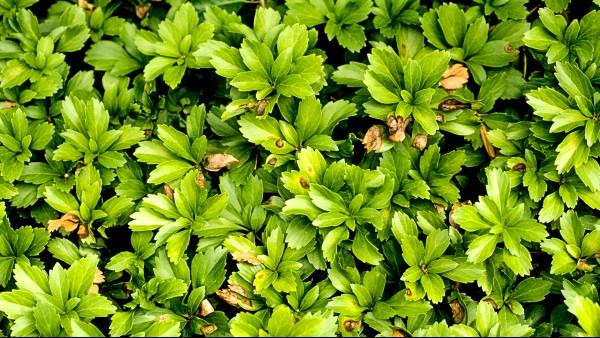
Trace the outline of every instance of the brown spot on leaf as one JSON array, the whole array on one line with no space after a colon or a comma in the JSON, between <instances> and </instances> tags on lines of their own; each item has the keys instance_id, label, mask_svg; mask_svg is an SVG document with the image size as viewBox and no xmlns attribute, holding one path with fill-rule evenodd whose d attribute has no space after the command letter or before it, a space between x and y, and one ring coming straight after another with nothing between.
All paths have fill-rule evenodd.
<instances>
[{"instance_id":1,"label":"brown spot on leaf","mask_svg":"<svg viewBox=\"0 0 600 338\"><path fill-rule=\"evenodd\" d=\"M238 251L236 251L232 253L232 258L235 260L239 262L244 262L249 263L256 266L261 264L259 260L257 259L256 255L250 253Z\"/></svg>"},{"instance_id":2,"label":"brown spot on leaf","mask_svg":"<svg viewBox=\"0 0 600 338\"><path fill-rule=\"evenodd\" d=\"M372 125L367 131L364 137L362 142L366 149L367 153L377 151L381 148L382 144L383 132L383 127L379 125Z\"/></svg>"},{"instance_id":3,"label":"brown spot on leaf","mask_svg":"<svg viewBox=\"0 0 600 338\"><path fill-rule=\"evenodd\" d=\"M490 298L488 298L484 300L486 302L491 305L494 310L497 310L498 308L498 306L494 300Z\"/></svg>"},{"instance_id":4,"label":"brown spot on leaf","mask_svg":"<svg viewBox=\"0 0 600 338\"><path fill-rule=\"evenodd\" d=\"M301 176L299 179L299 184L300 184L302 188L307 189L309 188L309 184L307 180L306 181L305 177Z\"/></svg>"},{"instance_id":5,"label":"brown spot on leaf","mask_svg":"<svg viewBox=\"0 0 600 338\"><path fill-rule=\"evenodd\" d=\"M257 106L256 113L257 116L263 116L265 113L265 109L269 103L270 100L266 99L261 99L263 100L260 100Z\"/></svg>"},{"instance_id":6,"label":"brown spot on leaf","mask_svg":"<svg viewBox=\"0 0 600 338\"><path fill-rule=\"evenodd\" d=\"M213 333L214 332L219 328L217 326L213 324L209 324L202 327L201 330L205 336L206 335Z\"/></svg>"},{"instance_id":7,"label":"brown spot on leaf","mask_svg":"<svg viewBox=\"0 0 600 338\"><path fill-rule=\"evenodd\" d=\"M284 141L282 139L278 139L275 143L276 147L281 148L285 145Z\"/></svg>"},{"instance_id":8,"label":"brown spot on leaf","mask_svg":"<svg viewBox=\"0 0 600 338\"><path fill-rule=\"evenodd\" d=\"M453 90L463 88L468 81L469 78L468 69L461 64L458 63L451 66L443 73L442 78L440 85L443 89L448 90Z\"/></svg>"},{"instance_id":9,"label":"brown spot on leaf","mask_svg":"<svg viewBox=\"0 0 600 338\"><path fill-rule=\"evenodd\" d=\"M211 154L206 156L207 163L204 167L207 171L216 172L226 167L229 168L231 164L239 162L240 161L233 156L228 154Z\"/></svg>"},{"instance_id":10,"label":"brown spot on leaf","mask_svg":"<svg viewBox=\"0 0 600 338\"><path fill-rule=\"evenodd\" d=\"M64 214L61 218L56 220L52 220L48 222L48 231L51 232L58 230L62 228L68 233L70 233L78 228L80 224L80 220L76 214L71 212L67 212L69 213Z\"/></svg>"},{"instance_id":11,"label":"brown spot on leaf","mask_svg":"<svg viewBox=\"0 0 600 338\"><path fill-rule=\"evenodd\" d=\"M174 198L174 189L168 184L164 184L163 188L166 196L171 200L175 199Z\"/></svg>"},{"instance_id":12,"label":"brown spot on leaf","mask_svg":"<svg viewBox=\"0 0 600 338\"><path fill-rule=\"evenodd\" d=\"M206 183L205 177L202 172L199 172L196 177L196 179L195 181L197 186L201 188L204 188L205 186L205 181Z\"/></svg>"},{"instance_id":13,"label":"brown spot on leaf","mask_svg":"<svg viewBox=\"0 0 600 338\"><path fill-rule=\"evenodd\" d=\"M525 164L521 163L519 163L515 165L512 168L512 170L521 172L521 173L525 171L526 169L526 168Z\"/></svg>"}]
</instances>

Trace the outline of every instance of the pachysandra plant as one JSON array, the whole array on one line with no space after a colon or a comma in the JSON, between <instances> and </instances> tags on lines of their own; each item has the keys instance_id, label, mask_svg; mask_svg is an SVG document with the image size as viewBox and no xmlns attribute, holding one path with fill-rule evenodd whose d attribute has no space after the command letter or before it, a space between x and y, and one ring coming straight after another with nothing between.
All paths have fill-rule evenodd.
<instances>
[{"instance_id":1,"label":"pachysandra plant","mask_svg":"<svg viewBox=\"0 0 600 338\"><path fill-rule=\"evenodd\" d=\"M315 95L324 84L323 69L323 57L312 50L316 42L317 35L315 30L307 30L306 26L302 24L287 25L280 23L281 17L279 13L272 9L259 8L256 13L253 28L246 33L240 47L228 46L217 49L213 54L210 62L220 76L230 79L229 83L239 91L248 93L260 103L254 105L252 99L239 99L230 104L235 107L256 107L255 112L258 117L269 114L278 102L280 97L289 97L304 98L308 96Z\"/></svg>"},{"instance_id":2,"label":"pachysandra plant","mask_svg":"<svg viewBox=\"0 0 600 338\"><path fill-rule=\"evenodd\" d=\"M541 241L549 235L543 225L531 218L530 210L522 203L518 203L517 196L511 193L511 183L508 175L499 169L490 169L487 173L488 182L486 186L487 196L480 196L479 201L472 205L465 205L456 210L453 216L454 221L463 229L469 232L476 232L480 235L472 240L466 253L470 262L479 263L488 259L496 252L501 255L504 262L508 268L520 275L527 275L532 268L529 250L523 245L522 241L536 243ZM497 248L499 243L504 243L504 248Z\"/></svg>"},{"instance_id":3,"label":"pachysandra plant","mask_svg":"<svg viewBox=\"0 0 600 338\"><path fill-rule=\"evenodd\" d=\"M429 43L441 50L449 50L453 59L466 65L477 83L481 83L487 76L487 69L507 66L517 60L520 38L529 25L521 22L507 21L496 26L490 32L490 27L484 16L468 15L454 3L440 5L437 9L432 9L421 17L421 25L423 32Z\"/></svg>"},{"instance_id":4,"label":"pachysandra plant","mask_svg":"<svg viewBox=\"0 0 600 338\"><path fill-rule=\"evenodd\" d=\"M600 0L486 0L458 1L384 0L240 0L222 1L0 0L0 336L403 336L600 336L600 231Z\"/></svg>"},{"instance_id":5,"label":"pachysandra plant","mask_svg":"<svg viewBox=\"0 0 600 338\"><path fill-rule=\"evenodd\" d=\"M371 0L356 0L352 1L342 0L287 0L286 4L289 9L287 13L292 21L301 23L310 27L325 24L324 31L330 41L335 38L341 46L352 52L359 52L366 44L366 38L363 27L360 23L367 19L371 11L372 4Z\"/></svg>"},{"instance_id":6,"label":"pachysandra plant","mask_svg":"<svg viewBox=\"0 0 600 338\"><path fill-rule=\"evenodd\" d=\"M160 23L156 33L140 29L135 35L135 43L140 52L153 57L144 68L144 81L151 81L162 75L165 83L171 88L177 88L188 68L200 68L208 66L208 57L198 57L195 53L201 49L211 38L213 34L213 26L209 23L200 23L198 14L192 4L186 3L181 5L172 18Z\"/></svg>"}]
</instances>

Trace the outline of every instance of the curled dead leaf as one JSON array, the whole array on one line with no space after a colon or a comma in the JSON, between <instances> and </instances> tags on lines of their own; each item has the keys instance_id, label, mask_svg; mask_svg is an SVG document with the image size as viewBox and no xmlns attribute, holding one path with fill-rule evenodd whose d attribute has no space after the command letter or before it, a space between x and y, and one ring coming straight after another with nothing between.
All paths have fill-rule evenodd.
<instances>
[{"instance_id":1,"label":"curled dead leaf","mask_svg":"<svg viewBox=\"0 0 600 338\"><path fill-rule=\"evenodd\" d=\"M362 327L362 322L359 320L354 320L348 319L343 322L344 329L348 332L349 332L360 329L361 325Z\"/></svg>"},{"instance_id":2,"label":"curled dead leaf","mask_svg":"<svg viewBox=\"0 0 600 338\"><path fill-rule=\"evenodd\" d=\"M59 219L48 221L48 231L51 232L58 230L62 228L68 233L70 233L75 230L79 227L80 223L79 217L75 213L69 212L65 214Z\"/></svg>"},{"instance_id":3,"label":"curled dead leaf","mask_svg":"<svg viewBox=\"0 0 600 338\"><path fill-rule=\"evenodd\" d=\"M256 266L261 264L259 260L257 259L256 255L254 255L250 253L238 251L236 251L232 253L232 258L237 261L240 262L244 262L249 263Z\"/></svg>"},{"instance_id":4,"label":"curled dead leaf","mask_svg":"<svg viewBox=\"0 0 600 338\"><path fill-rule=\"evenodd\" d=\"M405 131L408 125L413 119L409 117L405 119L403 117L399 117L389 116L386 121L386 123L388 130L388 138L395 143L399 143L403 141L406 137Z\"/></svg>"},{"instance_id":5,"label":"curled dead leaf","mask_svg":"<svg viewBox=\"0 0 600 338\"><path fill-rule=\"evenodd\" d=\"M200 314L203 317L205 317L215 311L214 308L210 302L206 299L205 299L201 302L200 311L201 309Z\"/></svg>"},{"instance_id":6,"label":"curled dead leaf","mask_svg":"<svg viewBox=\"0 0 600 338\"><path fill-rule=\"evenodd\" d=\"M383 132L383 127L379 125L372 125L367 131L362 142L366 149L367 153L377 151L381 148L382 144Z\"/></svg>"},{"instance_id":7,"label":"curled dead leaf","mask_svg":"<svg viewBox=\"0 0 600 338\"><path fill-rule=\"evenodd\" d=\"M89 230L88 226L84 224L80 224L78 229L77 234L81 239L87 238L89 235Z\"/></svg>"},{"instance_id":8,"label":"curled dead leaf","mask_svg":"<svg viewBox=\"0 0 600 338\"><path fill-rule=\"evenodd\" d=\"M464 320L465 316L465 310L460 302L456 299L455 299L449 303L450 309L451 307L452 317L454 323L458 324L462 322Z\"/></svg>"},{"instance_id":9,"label":"curled dead leaf","mask_svg":"<svg viewBox=\"0 0 600 338\"><path fill-rule=\"evenodd\" d=\"M526 169L526 165L523 163L517 163L519 164L515 164L512 168L512 170L521 172L522 174Z\"/></svg>"},{"instance_id":10,"label":"curled dead leaf","mask_svg":"<svg viewBox=\"0 0 600 338\"><path fill-rule=\"evenodd\" d=\"M491 143L488 136L488 131L485 125L481 123L480 132L480 136L482 140L485 149L490 159L494 159L496 156L496 152L494 147Z\"/></svg>"},{"instance_id":11,"label":"curled dead leaf","mask_svg":"<svg viewBox=\"0 0 600 338\"><path fill-rule=\"evenodd\" d=\"M458 63L451 66L443 73L442 78L440 85L443 89L448 90L453 90L463 88L468 81L469 75L467 68Z\"/></svg>"},{"instance_id":12,"label":"curled dead leaf","mask_svg":"<svg viewBox=\"0 0 600 338\"><path fill-rule=\"evenodd\" d=\"M418 134L414 137L413 141L412 146L420 151L422 151L427 147L428 139L428 135L426 134Z\"/></svg>"},{"instance_id":13,"label":"curled dead leaf","mask_svg":"<svg viewBox=\"0 0 600 338\"><path fill-rule=\"evenodd\" d=\"M233 156L228 154L211 154L206 156L207 163L204 167L207 171L216 172L226 167L229 168L231 164L239 162L240 161Z\"/></svg>"},{"instance_id":14,"label":"curled dead leaf","mask_svg":"<svg viewBox=\"0 0 600 338\"><path fill-rule=\"evenodd\" d=\"M470 104L466 103L463 103L457 100L453 99L448 99L439 104L438 108L443 111L447 112L462 109L470 108Z\"/></svg>"},{"instance_id":15,"label":"curled dead leaf","mask_svg":"<svg viewBox=\"0 0 600 338\"><path fill-rule=\"evenodd\" d=\"M85 0L78 0L78 6L83 9L89 12L93 11L94 7L94 5Z\"/></svg>"},{"instance_id":16,"label":"curled dead leaf","mask_svg":"<svg viewBox=\"0 0 600 338\"><path fill-rule=\"evenodd\" d=\"M135 10L136 14L136 16L140 19L144 19L149 11L151 7L151 4L149 3L145 4L143 4L137 5Z\"/></svg>"},{"instance_id":17,"label":"curled dead leaf","mask_svg":"<svg viewBox=\"0 0 600 338\"><path fill-rule=\"evenodd\" d=\"M373 125L367 131L363 140L363 144L364 144L368 154L373 151L378 151L383 143L383 127L379 125Z\"/></svg>"}]
</instances>

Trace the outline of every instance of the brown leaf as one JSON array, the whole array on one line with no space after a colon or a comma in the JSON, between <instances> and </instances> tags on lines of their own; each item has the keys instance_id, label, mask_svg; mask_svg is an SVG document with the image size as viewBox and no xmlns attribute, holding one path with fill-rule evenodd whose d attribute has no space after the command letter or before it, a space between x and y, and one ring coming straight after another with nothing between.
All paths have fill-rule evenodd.
<instances>
[{"instance_id":1,"label":"brown leaf","mask_svg":"<svg viewBox=\"0 0 600 338\"><path fill-rule=\"evenodd\" d=\"M68 233L70 233L78 228L80 221L78 217L75 213L69 212L65 214L60 218L56 220L52 220L48 222L48 231L51 232L58 230L62 228Z\"/></svg>"},{"instance_id":2,"label":"brown leaf","mask_svg":"<svg viewBox=\"0 0 600 338\"><path fill-rule=\"evenodd\" d=\"M443 74L440 83L441 87L446 90L453 90L461 88L467 83L469 78L469 74L467 68L461 64L457 63L448 68Z\"/></svg>"},{"instance_id":3,"label":"brown leaf","mask_svg":"<svg viewBox=\"0 0 600 338\"><path fill-rule=\"evenodd\" d=\"M254 255L250 253L238 251L236 251L232 253L232 258L237 261L240 262L246 262L256 266L261 264L261 262L257 259L256 255Z\"/></svg>"},{"instance_id":4,"label":"brown leaf","mask_svg":"<svg viewBox=\"0 0 600 338\"><path fill-rule=\"evenodd\" d=\"M344 321L343 324L345 331L349 332L360 329L361 325L362 327L362 322L359 320L355 320L348 319Z\"/></svg>"},{"instance_id":5,"label":"brown leaf","mask_svg":"<svg viewBox=\"0 0 600 338\"><path fill-rule=\"evenodd\" d=\"M406 330L399 328L393 328L392 333L392 337L411 337L411 336Z\"/></svg>"},{"instance_id":6,"label":"brown leaf","mask_svg":"<svg viewBox=\"0 0 600 338\"><path fill-rule=\"evenodd\" d=\"M216 292L217 296L223 300L230 305L236 307L240 307L246 310L254 310L254 307L249 299L245 297L230 289L221 289Z\"/></svg>"},{"instance_id":7,"label":"brown leaf","mask_svg":"<svg viewBox=\"0 0 600 338\"><path fill-rule=\"evenodd\" d=\"M488 132L486 126L483 124L481 124L480 131L480 136L482 140L485 149L490 159L494 159L496 156L496 152L488 137Z\"/></svg>"},{"instance_id":8,"label":"brown leaf","mask_svg":"<svg viewBox=\"0 0 600 338\"><path fill-rule=\"evenodd\" d=\"M457 324L461 323L464 319L465 315L465 310L458 300L456 299L455 299L449 303L452 313L452 317L453 321Z\"/></svg>"},{"instance_id":9,"label":"brown leaf","mask_svg":"<svg viewBox=\"0 0 600 338\"><path fill-rule=\"evenodd\" d=\"M8 101L4 101L2 104L2 108L6 108L7 109L16 107L18 105L14 102Z\"/></svg>"},{"instance_id":10,"label":"brown leaf","mask_svg":"<svg viewBox=\"0 0 600 338\"><path fill-rule=\"evenodd\" d=\"M399 143L403 141L406 137L405 131L408 125L413 119L409 117L405 119L400 117L389 116L386 121L386 124L388 128L388 138L395 143Z\"/></svg>"},{"instance_id":11,"label":"brown leaf","mask_svg":"<svg viewBox=\"0 0 600 338\"><path fill-rule=\"evenodd\" d=\"M372 125L367 131L365 135L362 143L364 144L367 153L377 151L381 148L382 144L383 131L383 127L379 125Z\"/></svg>"},{"instance_id":12,"label":"brown leaf","mask_svg":"<svg viewBox=\"0 0 600 338\"><path fill-rule=\"evenodd\" d=\"M87 238L89 235L89 230L87 225L81 224L80 225L78 229L77 234L81 239Z\"/></svg>"},{"instance_id":13,"label":"brown leaf","mask_svg":"<svg viewBox=\"0 0 600 338\"><path fill-rule=\"evenodd\" d=\"M201 303L200 310L201 308L200 315L203 317L205 317L215 311L211 303L206 299L204 299Z\"/></svg>"},{"instance_id":14,"label":"brown leaf","mask_svg":"<svg viewBox=\"0 0 600 338\"><path fill-rule=\"evenodd\" d=\"M83 9L89 12L93 11L94 7L94 5L90 3L85 0L78 0L78 6Z\"/></svg>"},{"instance_id":15,"label":"brown leaf","mask_svg":"<svg viewBox=\"0 0 600 338\"><path fill-rule=\"evenodd\" d=\"M136 16L140 19L144 19L148 12L149 12L151 5L150 3L146 3L148 4L138 5L136 7Z\"/></svg>"},{"instance_id":16,"label":"brown leaf","mask_svg":"<svg viewBox=\"0 0 600 338\"><path fill-rule=\"evenodd\" d=\"M418 134L414 137L413 141L412 146L420 151L422 151L427 147L428 139L428 135L426 134Z\"/></svg>"},{"instance_id":17,"label":"brown leaf","mask_svg":"<svg viewBox=\"0 0 600 338\"><path fill-rule=\"evenodd\" d=\"M234 156L227 154L211 154L206 156L207 163L204 167L207 171L216 172L226 167L229 168L230 165L239 162Z\"/></svg>"},{"instance_id":18,"label":"brown leaf","mask_svg":"<svg viewBox=\"0 0 600 338\"><path fill-rule=\"evenodd\" d=\"M438 108L443 111L446 112L462 109L470 108L470 104L468 103L463 103L457 100L453 99L448 99L439 104Z\"/></svg>"},{"instance_id":19,"label":"brown leaf","mask_svg":"<svg viewBox=\"0 0 600 338\"><path fill-rule=\"evenodd\" d=\"M95 284L102 284L105 280L105 276L104 276L102 271L101 270L97 268L97 270L96 270L93 282Z\"/></svg>"}]
</instances>

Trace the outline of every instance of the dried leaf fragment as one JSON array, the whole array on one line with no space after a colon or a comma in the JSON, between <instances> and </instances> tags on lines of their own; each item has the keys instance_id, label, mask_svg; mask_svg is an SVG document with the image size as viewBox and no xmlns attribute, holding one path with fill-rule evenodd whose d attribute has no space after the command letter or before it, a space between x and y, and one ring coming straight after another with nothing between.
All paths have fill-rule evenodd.
<instances>
[{"instance_id":1,"label":"dried leaf fragment","mask_svg":"<svg viewBox=\"0 0 600 338\"><path fill-rule=\"evenodd\" d=\"M359 320L354 320L348 319L343 322L344 329L348 332L350 332L358 329L362 326L362 322Z\"/></svg>"},{"instance_id":2,"label":"dried leaf fragment","mask_svg":"<svg viewBox=\"0 0 600 338\"><path fill-rule=\"evenodd\" d=\"M381 148L382 144L383 132L383 127L379 125L372 125L367 131L362 142L366 149L367 153L377 151Z\"/></svg>"},{"instance_id":3,"label":"dried leaf fragment","mask_svg":"<svg viewBox=\"0 0 600 338\"><path fill-rule=\"evenodd\" d=\"M201 302L200 311L201 309L200 314L203 317L205 317L210 314L214 312L214 308L210 302L206 299L205 299Z\"/></svg>"},{"instance_id":4,"label":"dried leaf fragment","mask_svg":"<svg viewBox=\"0 0 600 338\"><path fill-rule=\"evenodd\" d=\"M64 214L61 218L56 220L52 220L48 222L48 231L51 232L58 230L62 228L68 233L70 233L75 230L79 227L80 223L79 217L75 213L69 212Z\"/></svg>"},{"instance_id":5,"label":"dried leaf fragment","mask_svg":"<svg viewBox=\"0 0 600 338\"><path fill-rule=\"evenodd\" d=\"M441 87L446 90L453 90L463 88L468 81L469 78L468 69L461 64L457 63L448 68L443 74L440 83Z\"/></svg>"},{"instance_id":6,"label":"dried leaf fragment","mask_svg":"<svg viewBox=\"0 0 600 338\"><path fill-rule=\"evenodd\" d=\"M151 4L149 3L145 4L136 6L136 16L140 19L144 19L149 11L151 7Z\"/></svg>"},{"instance_id":7,"label":"dried leaf fragment","mask_svg":"<svg viewBox=\"0 0 600 338\"><path fill-rule=\"evenodd\" d=\"M211 154L206 156L207 163L204 167L207 171L216 172L226 167L229 168L230 165L240 161L233 156L228 154Z\"/></svg>"},{"instance_id":8,"label":"dried leaf fragment","mask_svg":"<svg viewBox=\"0 0 600 338\"><path fill-rule=\"evenodd\" d=\"M386 124L388 128L388 138L395 143L399 143L403 141L406 137L405 131L408 125L413 119L409 117L405 119L403 117L399 117L389 116L386 121Z\"/></svg>"},{"instance_id":9,"label":"dried leaf fragment","mask_svg":"<svg viewBox=\"0 0 600 338\"><path fill-rule=\"evenodd\" d=\"M93 11L94 7L94 5L85 0L78 0L78 6L83 9L89 12Z\"/></svg>"},{"instance_id":10,"label":"dried leaf fragment","mask_svg":"<svg viewBox=\"0 0 600 338\"><path fill-rule=\"evenodd\" d=\"M249 263L256 266L261 264L259 260L257 259L256 255L250 253L238 251L236 251L232 253L232 258L235 260L239 262L244 262Z\"/></svg>"},{"instance_id":11,"label":"dried leaf fragment","mask_svg":"<svg viewBox=\"0 0 600 338\"><path fill-rule=\"evenodd\" d=\"M419 151L423 151L427 146L428 140L428 138L427 134L418 134L414 137L413 141L412 146L419 150Z\"/></svg>"},{"instance_id":12,"label":"dried leaf fragment","mask_svg":"<svg viewBox=\"0 0 600 338\"><path fill-rule=\"evenodd\" d=\"M93 283L88 292L89 293L93 293L98 294L100 285L105 281L105 278L101 270L97 268L94 277Z\"/></svg>"},{"instance_id":13,"label":"dried leaf fragment","mask_svg":"<svg viewBox=\"0 0 600 338\"><path fill-rule=\"evenodd\" d=\"M480 132L480 136L482 140L485 149L490 159L492 159L496 157L496 153L495 149L491 143L488 136L488 131L485 125L481 123Z\"/></svg>"},{"instance_id":14,"label":"dried leaf fragment","mask_svg":"<svg viewBox=\"0 0 600 338\"><path fill-rule=\"evenodd\" d=\"M457 324L461 323L464 319L465 315L465 310L458 300L456 299L455 299L449 303L452 313L452 317L453 321Z\"/></svg>"}]
</instances>

